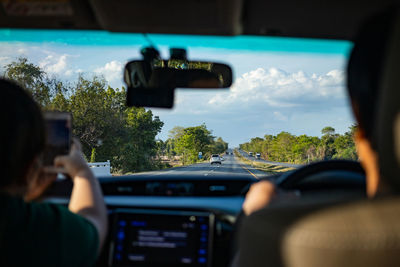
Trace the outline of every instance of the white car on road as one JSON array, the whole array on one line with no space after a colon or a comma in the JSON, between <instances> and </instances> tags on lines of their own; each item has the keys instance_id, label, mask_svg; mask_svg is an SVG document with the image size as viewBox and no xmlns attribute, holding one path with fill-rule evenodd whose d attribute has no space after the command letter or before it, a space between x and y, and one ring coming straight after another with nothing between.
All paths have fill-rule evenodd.
<instances>
[{"instance_id":1,"label":"white car on road","mask_svg":"<svg viewBox=\"0 0 400 267\"><path fill-rule=\"evenodd\" d=\"M220 156L217 154L213 154L210 159L210 164L222 164L222 162Z\"/></svg>"}]
</instances>

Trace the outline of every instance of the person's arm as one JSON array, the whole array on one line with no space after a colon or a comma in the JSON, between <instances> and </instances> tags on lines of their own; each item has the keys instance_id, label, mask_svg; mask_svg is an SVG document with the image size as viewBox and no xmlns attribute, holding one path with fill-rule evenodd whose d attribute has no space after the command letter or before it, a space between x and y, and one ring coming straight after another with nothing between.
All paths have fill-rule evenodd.
<instances>
[{"instance_id":1,"label":"person's arm","mask_svg":"<svg viewBox=\"0 0 400 267\"><path fill-rule=\"evenodd\" d=\"M268 205L275 194L275 185L268 181L259 181L261 182L254 183L250 188L247 194L246 195L242 208L245 215L249 215L254 212Z\"/></svg>"},{"instance_id":2,"label":"person's arm","mask_svg":"<svg viewBox=\"0 0 400 267\"><path fill-rule=\"evenodd\" d=\"M98 232L99 238L99 251L100 251L104 243L107 233L108 224L107 217L107 212L100 186L98 181L93 174L86 162L82 154L79 143L75 142L69 155L65 156L60 156L55 159L55 165L58 167L63 167L73 180L73 187L69 205L69 210L74 213L78 214L90 221L94 225Z\"/></svg>"}]
</instances>

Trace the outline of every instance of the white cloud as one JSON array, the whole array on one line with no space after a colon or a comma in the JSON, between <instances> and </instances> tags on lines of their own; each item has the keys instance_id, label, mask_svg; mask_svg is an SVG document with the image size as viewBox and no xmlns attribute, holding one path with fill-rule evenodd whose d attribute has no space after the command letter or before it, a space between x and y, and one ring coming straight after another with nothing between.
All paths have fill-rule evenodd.
<instances>
[{"instance_id":1,"label":"white cloud","mask_svg":"<svg viewBox=\"0 0 400 267\"><path fill-rule=\"evenodd\" d=\"M71 70L66 70L64 74L66 76L71 76L74 72Z\"/></svg>"},{"instance_id":2,"label":"white cloud","mask_svg":"<svg viewBox=\"0 0 400 267\"><path fill-rule=\"evenodd\" d=\"M278 120L281 121L288 121L288 117L284 115L280 112L278 111L274 111L276 112L273 112L274 117Z\"/></svg>"},{"instance_id":3,"label":"white cloud","mask_svg":"<svg viewBox=\"0 0 400 267\"><path fill-rule=\"evenodd\" d=\"M26 48L19 48L17 51L18 54L22 55L26 55L28 52Z\"/></svg>"},{"instance_id":4,"label":"white cloud","mask_svg":"<svg viewBox=\"0 0 400 267\"><path fill-rule=\"evenodd\" d=\"M344 77L344 72L339 70L332 70L325 74L319 75L314 73L309 75L301 71L291 73L275 68L266 69L258 68L258 69L248 72L237 78L234 84L228 94L220 93L211 98L208 103L214 105L224 105L228 104L247 105L262 104L274 107L292 107L304 105L311 102L329 100L335 98L343 99Z\"/></svg>"},{"instance_id":5,"label":"white cloud","mask_svg":"<svg viewBox=\"0 0 400 267\"><path fill-rule=\"evenodd\" d=\"M44 71L48 73L59 74L63 74L68 76L68 73L69 73L70 76L72 73L71 71L68 72L68 69L66 72L67 63L67 59L68 55L64 54L62 55L50 54L44 59L39 62L39 65Z\"/></svg>"},{"instance_id":6,"label":"white cloud","mask_svg":"<svg viewBox=\"0 0 400 267\"><path fill-rule=\"evenodd\" d=\"M5 66L10 63L11 59L11 58L4 56L0 56L0 75L4 75L5 70Z\"/></svg>"},{"instance_id":7,"label":"white cloud","mask_svg":"<svg viewBox=\"0 0 400 267\"><path fill-rule=\"evenodd\" d=\"M11 58L7 56L0 56L0 65L4 65L8 64L11 60Z\"/></svg>"},{"instance_id":8,"label":"white cloud","mask_svg":"<svg viewBox=\"0 0 400 267\"><path fill-rule=\"evenodd\" d=\"M97 68L94 71L95 73L103 75L108 82L111 82L118 79L121 80L122 78L123 65L121 62L114 60L113 61L106 63L103 67Z\"/></svg>"}]
</instances>

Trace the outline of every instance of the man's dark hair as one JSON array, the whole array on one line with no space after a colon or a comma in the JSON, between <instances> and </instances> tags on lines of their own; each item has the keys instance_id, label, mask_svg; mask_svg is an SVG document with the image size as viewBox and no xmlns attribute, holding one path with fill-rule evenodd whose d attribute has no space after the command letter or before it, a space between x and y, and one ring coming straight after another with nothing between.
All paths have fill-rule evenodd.
<instances>
[{"instance_id":1,"label":"man's dark hair","mask_svg":"<svg viewBox=\"0 0 400 267\"><path fill-rule=\"evenodd\" d=\"M354 47L351 53L347 69L347 86L349 95L353 105L353 110L359 126L363 131L366 137L371 143L372 147L376 150L376 139L374 136L374 127L376 116L378 99L379 95L378 93L382 74L386 48L391 29L392 22L394 15L394 11L390 10L371 18L364 24L355 40Z\"/></svg>"},{"instance_id":2,"label":"man's dark hair","mask_svg":"<svg viewBox=\"0 0 400 267\"><path fill-rule=\"evenodd\" d=\"M0 79L0 94L1 92L0 103L1 113L3 117L1 131L1 156L2 174L0 180L0 189L10 185L25 185L27 172L35 157L40 155L44 148L45 144L45 131L44 120L40 108L28 93L18 85L8 80Z\"/></svg>"}]
</instances>

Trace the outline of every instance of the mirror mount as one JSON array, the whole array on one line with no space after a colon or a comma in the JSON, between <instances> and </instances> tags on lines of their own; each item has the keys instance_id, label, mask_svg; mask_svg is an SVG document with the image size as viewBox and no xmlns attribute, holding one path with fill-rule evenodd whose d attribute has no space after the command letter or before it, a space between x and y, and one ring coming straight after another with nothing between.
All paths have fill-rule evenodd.
<instances>
[{"instance_id":1,"label":"mirror mount","mask_svg":"<svg viewBox=\"0 0 400 267\"><path fill-rule=\"evenodd\" d=\"M141 50L141 55L143 56L143 60L151 63L152 62L157 59L160 59L160 54L158 50L156 48L152 47L146 47L142 49Z\"/></svg>"},{"instance_id":2,"label":"mirror mount","mask_svg":"<svg viewBox=\"0 0 400 267\"><path fill-rule=\"evenodd\" d=\"M187 61L187 53L186 49L178 48L170 48L170 60L178 60Z\"/></svg>"}]
</instances>

